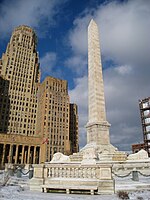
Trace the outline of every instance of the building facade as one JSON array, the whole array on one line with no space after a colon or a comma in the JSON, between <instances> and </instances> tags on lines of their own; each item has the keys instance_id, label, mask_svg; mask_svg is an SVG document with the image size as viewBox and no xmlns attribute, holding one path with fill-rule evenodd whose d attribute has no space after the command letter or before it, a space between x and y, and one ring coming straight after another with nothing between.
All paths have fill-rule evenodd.
<instances>
[{"instance_id":1,"label":"building facade","mask_svg":"<svg viewBox=\"0 0 150 200\"><path fill-rule=\"evenodd\" d=\"M70 149L70 145L71 143L69 135L69 108L70 102L69 98L68 91L67 81L58 79L51 77L46 77L42 84L40 85L38 94L38 110L37 117L38 115L37 122L37 131L38 135L43 135L43 145L46 149L47 154L45 154L43 160L50 161L54 153L59 152L61 152L67 155L71 154Z\"/></svg>"},{"instance_id":2,"label":"building facade","mask_svg":"<svg viewBox=\"0 0 150 200\"><path fill-rule=\"evenodd\" d=\"M145 149L145 144L144 143L140 143L138 144L132 144L132 152L135 153L139 152L141 149Z\"/></svg>"},{"instance_id":3,"label":"building facade","mask_svg":"<svg viewBox=\"0 0 150 200\"><path fill-rule=\"evenodd\" d=\"M10 106L9 107L9 112L5 112L5 118L7 118L8 124L7 131L4 127L4 123L1 124L0 131L4 132L9 133L24 135L28 135L32 136L35 135L36 114L37 108L37 100L34 94L37 89L36 84L40 82L39 75L40 74L39 69L39 60L38 55L36 51L36 46L37 40L36 36L34 32L30 27L24 26L20 26L15 29L7 46L6 52L2 56L1 63L2 61L1 75L5 77L5 78L9 83L8 91L9 101ZM7 106L8 100L7 102L3 101L2 107Z\"/></svg>"},{"instance_id":4,"label":"building facade","mask_svg":"<svg viewBox=\"0 0 150 200\"><path fill-rule=\"evenodd\" d=\"M67 82L50 77L46 78L43 83L40 83L39 57L36 49L37 43L37 37L32 28L23 25L16 28L12 34L10 41L7 46L6 52L2 56L0 60L0 165L2 166L6 163L10 162L23 164L28 163L39 163L49 161L55 152L60 151L66 154L70 154L71 142L69 132L69 103L70 105L67 86ZM62 110L62 112L58 112Z\"/></svg>"},{"instance_id":5,"label":"building facade","mask_svg":"<svg viewBox=\"0 0 150 200\"><path fill-rule=\"evenodd\" d=\"M143 132L144 148L148 153L148 154L150 158L150 97L143 99L139 101L139 105L141 118L142 128Z\"/></svg>"}]
</instances>

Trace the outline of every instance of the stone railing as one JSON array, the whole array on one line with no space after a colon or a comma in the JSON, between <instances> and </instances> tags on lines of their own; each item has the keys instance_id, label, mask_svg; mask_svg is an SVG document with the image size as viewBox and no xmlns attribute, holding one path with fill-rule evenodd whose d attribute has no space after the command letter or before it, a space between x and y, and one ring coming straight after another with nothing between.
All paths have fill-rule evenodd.
<instances>
[{"instance_id":1,"label":"stone railing","mask_svg":"<svg viewBox=\"0 0 150 200\"><path fill-rule=\"evenodd\" d=\"M68 164L45 164L44 169L44 178L69 178L93 179L107 179L111 180L112 178L112 165L110 164L101 165L103 164L97 165L86 165Z\"/></svg>"},{"instance_id":2,"label":"stone railing","mask_svg":"<svg viewBox=\"0 0 150 200\"><path fill-rule=\"evenodd\" d=\"M133 161L135 160L131 161L123 162L118 163L120 162L114 162L112 168L112 172L119 175L124 175L133 171L138 171L144 174L150 174L150 159L146 159L148 160L141 160Z\"/></svg>"},{"instance_id":3,"label":"stone railing","mask_svg":"<svg viewBox=\"0 0 150 200\"><path fill-rule=\"evenodd\" d=\"M63 189L67 191L78 190L90 190L92 195L94 193L93 191L97 192L99 194L113 194L114 192L114 181L112 177L112 165L110 164L89 164L83 165L76 163L44 163L46 164L33 165L34 169L34 173L33 177L30 182L30 189L32 190L41 191L45 191L51 189Z\"/></svg>"},{"instance_id":4,"label":"stone railing","mask_svg":"<svg viewBox=\"0 0 150 200\"><path fill-rule=\"evenodd\" d=\"M99 169L95 167L92 167L88 166L90 167L74 166L61 166L61 164L58 168L58 166L53 166L47 165L45 169L44 170L44 178L75 178L88 178L93 179L98 178L99 172L100 169Z\"/></svg>"}]
</instances>

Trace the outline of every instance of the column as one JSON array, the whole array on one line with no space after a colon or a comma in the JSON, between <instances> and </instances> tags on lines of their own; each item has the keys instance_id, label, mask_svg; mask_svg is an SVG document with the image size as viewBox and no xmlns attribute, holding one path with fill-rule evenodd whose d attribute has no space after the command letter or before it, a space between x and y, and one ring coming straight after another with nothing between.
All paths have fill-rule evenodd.
<instances>
[{"instance_id":1,"label":"column","mask_svg":"<svg viewBox=\"0 0 150 200\"><path fill-rule=\"evenodd\" d=\"M3 167L4 163L5 153L6 148L6 144L4 144L3 147L2 160L1 166L2 165Z\"/></svg>"},{"instance_id":2,"label":"column","mask_svg":"<svg viewBox=\"0 0 150 200\"><path fill-rule=\"evenodd\" d=\"M33 164L35 164L36 160L36 146L34 146L34 150L33 159Z\"/></svg>"},{"instance_id":3,"label":"column","mask_svg":"<svg viewBox=\"0 0 150 200\"><path fill-rule=\"evenodd\" d=\"M18 145L16 145L16 149L15 158L15 164L17 164L18 158Z\"/></svg>"},{"instance_id":4,"label":"column","mask_svg":"<svg viewBox=\"0 0 150 200\"><path fill-rule=\"evenodd\" d=\"M21 160L21 164L25 163L24 162L24 145L22 145L22 153Z\"/></svg>"},{"instance_id":5,"label":"column","mask_svg":"<svg viewBox=\"0 0 150 200\"><path fill-rule=\"evenodd\" d=\"M27 156L28 148L27 150L28 146L25 146L24 155L24 163L27 164Z\"/></svg>"},{"instance_id":6,"label":"column","mask_svg":"<svg viewBox=\"0 0 150 200\"><path fill-rule=\"evenodd\" d=\"M8 163L12 163L12 145L10 144L9 152Z\"/></svg>"},{"instance_id":7,"label":"column","mask_svg":"<svg viewBox=\"0 0 150 200\"><path fill-rule=\"evenodd\" d=\"M32 147L28 146L28 153L27 164L29 164L30 158L30 148Z\"/></svg>"}]
</instances>

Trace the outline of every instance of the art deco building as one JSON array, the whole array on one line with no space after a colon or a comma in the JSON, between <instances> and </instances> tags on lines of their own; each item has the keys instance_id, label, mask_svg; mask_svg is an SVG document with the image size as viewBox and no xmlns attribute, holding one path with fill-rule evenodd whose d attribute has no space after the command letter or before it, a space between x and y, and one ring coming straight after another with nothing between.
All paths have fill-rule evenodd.
<instances>
[{"instance_id":1,"label":"art deco building","mask_svg":"<svg viewBox=\"0 0 150 200\"><path fill-rule=\"evenodd\" d=\"M4 128L4 124L5 123L1 124L0 131L12 134L29 135L31 136L35 134L35 128L36 120L37 100L34 94L37 90L36 83L40 83L39 74L39 60L38 55L36 51L36 47L37 39L35 34L33 30L26 26L21 26L16 28L13 33L10 42L7 46L6 53L2 57L2 68L1 73L9 83L8 93L9 97L9 101L10 105L9 112L5 113L5 117L8 118L8 127L6 131ZM3 106L7 106L7 102L4 102Z\"/></svg>"},{"instance_id":2,"label":"art deco building","mask_svg":"<svg viewBox=\"0 0 150 200\"><path fill-rule=\"evenodd\" d=\"M61 152L67 155L71 154L70 153L70 147L69 126L69 106L70 102L69 98L68 91L67 81L58 79L51 77L47 77L40 86L38 96L38 104L37 133L40 135L44 134L43 135L43 143L47 153L43 159L47 161L50 161L54 153L59 152Z\"/></svg>"},{"instance_id":3,"label":"art deco building","mask_svg":"<svg viewBox=\"0 0 150 200\"><path fill-rule=\"evenodd\" d=\"M67 88L67 82L57 79L48 76L42 84L40 82L39 57L36 49L37 39L35 32L29 27L24 25L16 28L12 34L10 41L7 46L6 52L2 56L0 60L0 165L3 166L4 164L9 162L22 164L27 163L36 163L45 162L46 160L50 160L53 153L60 151L66 154L70 154L70 144L71 144L69 132L69 98ZM44 142L45 140L49 142Z\"/></svg>"}]
</instances>

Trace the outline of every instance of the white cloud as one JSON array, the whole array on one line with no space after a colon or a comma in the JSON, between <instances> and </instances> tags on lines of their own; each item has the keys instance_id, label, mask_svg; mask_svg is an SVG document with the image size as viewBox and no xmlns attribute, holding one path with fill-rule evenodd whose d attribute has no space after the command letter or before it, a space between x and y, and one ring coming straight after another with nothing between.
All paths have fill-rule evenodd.
<instances>
[{"instance_id":1,"label":"white cloud","mask_svg":"<svg viewBox=\"0 0 150 200\"><path fill-rule=\"evenodd\" d=\"M77 74L81 76L85 74L87 71L87 58L85 56L75 55L74 56L67 59L65 63L65 65L73 71L77 73Z\"/></svg>"},{"instance_id":2,"label":"white cloud","mask_svg":"<svg viewBox=\"0 0 150 200\"><path fill-rule=\"evenodd\" d=\"M61 71L61 70L56 67L56 61L57 57L56 53L52 52L46 52L44 56L40 58L40 62L41 76L41 80L42 80L47 76L61 77L62 72Z\"/></svg>"},{"instance_id":3,"label":"white cloud","mask_svg":"<svg viewBox=\"0 0 150 200\"><path fill-rule=\"evenodd\" d=\"M150 1L144 0L133 0L122 3L115 1L103 5L94 10L93 16L96 21L98 25L100 30L101 48L102 54L108 59L112 59L124 64L125 62L132 63L137 63L148 62L149 64L150 59L149 55L150 49L150 42L149 38L150 32ZM80 54L84 55L87 54L87 27L90 20L92 17L90 9L87 15L87 12L75 19L74 24L74 28L70 32L69 37L70 45L72 49L75 54Z\"/></svg>"},{"instance_id":4,"label":"white cloud","mask_svg":"<svg viewBox=\"0 0 150 200\"><path fill-rule=\"evenodd\" d=\"M141 142L142 138L142 131L138 104L138 100L145 97L150 96L150 81L149 77L150 71L150 58L149 54L150 50L150 42L149 38L150 32L150 1L146 0L133 0L122 2L112 1L104 4L93 11L93 16L99 26L100 32L100 38L101 50L103 57L103 65L106 60L116 64L112 67L104 70L104 79L106 102L107 118L112 125L110 129L110 134L112 143L117 145L122 150L129 150L132 143ZM74 23L74 28L70 31L69 40L73 51L73 55L79 55L85 56L87 53L87 25L89 21L89 17L91 16L91 10L87 11L77 17ZM71 92L73 93L72 98L78 97L78 101L80 109L80 120L87 118L87 111L80 101L83 102L83 99L79 100L79 96L81 96L80 84L77 84L75 89ZM80 124L80 129L82 132L82 124ZM80 69L76 69L77 73ZM85 142L81 141L81 145ZM83 130L83 136L85 133Z\"/></svg>"},{"instance_id":5,"label":"white cloud","mask_svg":"<svg viewBox=\"0 0 150 200\"><path fill-rule=\"evenodd\" d=\"M149 28L150 24L150 1L144 0L133 0L122 3L115 1L104 6L99 8L95 13L95 18L99 26L101 35L101 40L102 52L106 57L114 59L120 62L136 63L140 61L144 62L148 60L149 63L150 57L149 59L150 43L149 36L150 32Z\"/></svg>"},{"instance_id":6,"label":"white cloud","mask_svg":"<svg viewBox=\"0 0 150 200\"><path fill-rule=\"evenodd\" d=\"M87 77L86 76L79 78L75 79L75 88L69 91L70 100L78 105L79 121L79 133L80 147L83 147L85 145L86 141L86 129L84 127L86 124L88 119L87 106L88 102L87 89Z\"/></svg>"},{"instance_id":7,"label":"white cloud","mask_svg":"<svg viewBox=\"0 0 150 200\"><path fill-rule=\"evenodd\" d=\"M74 89L69 91L71 101L73 101L79 105L77 106L80 106L85 109L87 106L87 96L88 98L87 93L87 78L85 75L84 77L78 78L74 80L75 82L75 87Z\"/></svg>"},{"instance_id":8,"label":"white cloud","mask_svg":"<svg viewBox=\"0 0 150 200\"><path fill-rule=\"evenodd\" d=\"M112 125L110 129L110 134L112 143L116 144L120 149L127 150L130 148L132 143L140 142L142 139L142 131L140 119L140 115L138 103L138 100L144 97L149 94L146 92L150 90L150 86L145 84L143 85L138 84L138 77L134 77L134 76L133 72L129 74L125 72L123 76L118 73L116 69L117 68L110 68L104 71L104 80L105 90L106 102L107 118L108 120ZM118 68L121 69L120 65ZM144 86L144 91L143 89Z\"/></svg>"},{"instance_id":9,"label":"white cloud","mask_svg":"<svg viewBox=\"0 0 150 200\"><path fill-rule=\"evenodd\" d=\"M56 53L52 52L46 52L46 53L40 60L41 66L44 67L49 67L47 66L52 65L53 66L56 62Z\"/></svg>"},{"instance_id":10,"label":"white cloud","mask_svg":"<svg viewBox=\"0 0 150 200\"><path fill-rule=\"evenodd\" d=\"M72 51L72 56L67 59L65 63L65 65L69 68L79 76L81 77L87 74L87 30L88 24L91 18L91 14L89 12L87 15L87 13L81 18L76 18L74 21L73 25L74 25L72 30L70 30L68 36L69 46L71 47Z\"/></svg>"},{"instance_id":11,"label":"white cloud","mask_svg":"<svg viewBox=\"0 0 150 200\"><path fill-rule=\"evenodd\" d=\"M121 75L123 75L128 74L132 72L132 67L128 65L123 65L125 66L120 66L115 68L116 72L117 72Z\"/></svg>"},{"instance_id":12,"label":"white cloud","mask_svg":"<svg viewBox=\"0 0 150 200\"><path fill-rule=\"evenodd\" d=\"M76 18L73 24L74 25L74 29L71 30L69 34L69 38L70 46L71 46L74 53L77 54L87 54L87 30L88 24L91 18L91 15L89 14L85 16L80 18Z\"/></svg>"},{"instance_id":13,"label":"white cloud","mask_svg":"<svg viewBox=\"0 0 150 200\"><path fill-rule=\"evenodd\" d=\"M51 24L51 25L55 23L55 21L54 17L58 12L59 6L64 3L66 2L66 0L62 1L56 0L25 0L27 1L21 0L14 0L8 1L10 0L4 0L0 5L0 32L1 38L3 37L7 37L7 36L16 26L24 24L35 28L38 30L42 25L42 30L41 28L38 35L44 34L46 30L47 25Z\"/></svg>"}]
</instances>

